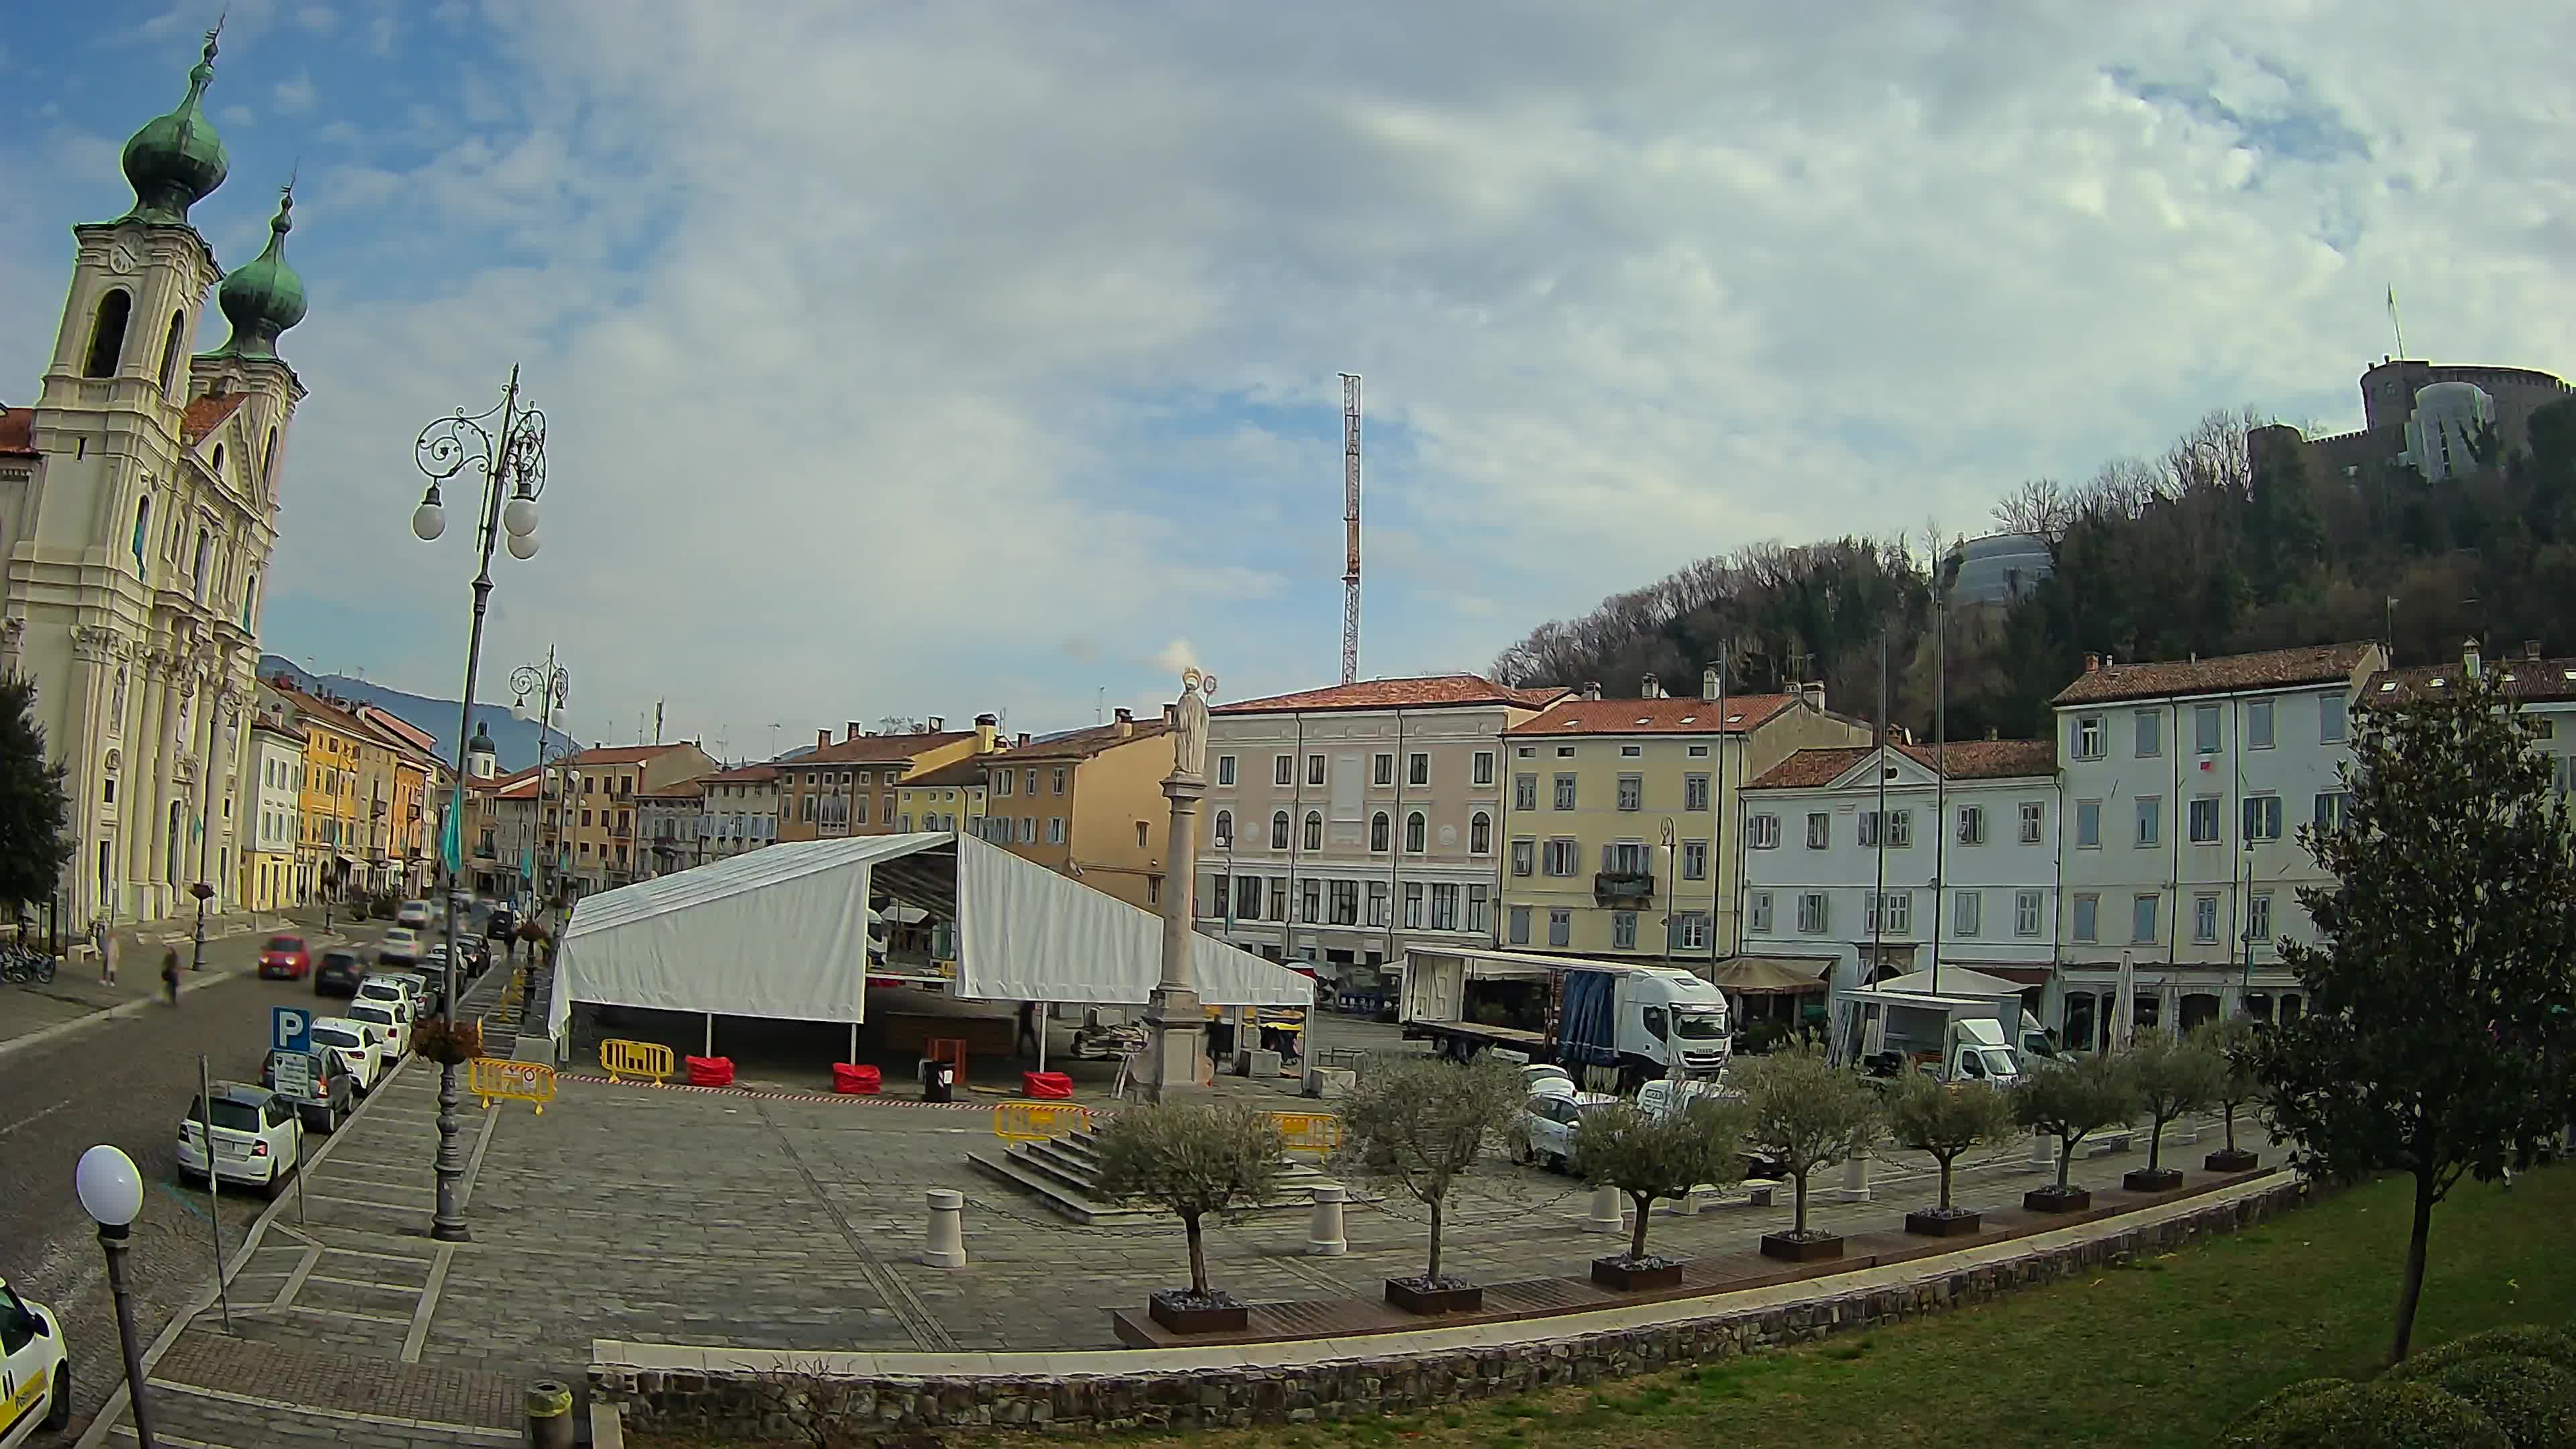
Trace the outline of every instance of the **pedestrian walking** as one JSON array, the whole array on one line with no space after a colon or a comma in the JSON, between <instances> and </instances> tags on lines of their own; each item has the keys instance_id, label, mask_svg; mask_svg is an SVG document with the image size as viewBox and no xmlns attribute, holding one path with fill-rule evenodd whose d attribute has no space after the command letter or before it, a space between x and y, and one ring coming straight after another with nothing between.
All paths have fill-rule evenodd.
<instances>
[{"instance_id":1,"label":"pedestrian walking","mask_svg":"<svg viewBox=\"0 0 2576 1449\"><path fill-rule=\"evenodd\" d=\"M101 963L101 984L111 987L117 985L118 943L105 918L101 917L93 923L92 939Z\"/></svg>"},{"instance_id":2,"label":"pedestrian walking","mask_svg":"<svg viewBox=\"0 0 2576 1449\"><path fill-rule=\"evenodd\" d=\"M175 948L165 948L161 971L161 976L169 1004L175 1007L178 999L180 970L178 955Z\"/></svg>"}]
</instances>

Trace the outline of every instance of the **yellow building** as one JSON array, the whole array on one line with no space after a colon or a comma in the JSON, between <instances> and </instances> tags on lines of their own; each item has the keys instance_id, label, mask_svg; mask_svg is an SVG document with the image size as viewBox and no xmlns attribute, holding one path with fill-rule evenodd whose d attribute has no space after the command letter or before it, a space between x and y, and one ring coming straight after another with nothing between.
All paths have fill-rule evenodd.
<instances>
[{"instance_id":1,"label":"yellow building","mask_svg":"<svg viewBox=\"0 0 2576 1449\"><path fill-rule=\"evenodd\" d=\"M570 871L578 895L629 884L650 874L636 822L639 795L657 794L678 782L716 772L717 763L693 742L625 747L594 747L569 759L572 795L563 807L569 817Z\"/></svg>"},{"instance_id":2,"label":"yellow building","mask_svg":"<svg viewBox=\"0 0 2576 1449\"><path fill-rule=\"evenodd\" d=\"M359 782L363 746L374 737L355 718L336 705L280 680L261 687L278 700L287 720L304 731L305 742L298 802L296 891L304 898L345 899L350 891L364 888L362 868L367 845Z\"/></svg>"},{"instance_id":3,"label":"yellow building","mask_svg":"<svg viewBox=\"0 0 2576 1449\"><path fill-rule=\"evenodd\" d=\"M1166 720L1137 721L1122 708L1111 723L1032 742L1025 736L1008 749L924 771L901 781L896 790L895 830L962 830L1145 910L1160 910L1169 810L1159 784L1173 766Z\"/></svg>"},{"instance_id":4,"label":"yellow building","mask_svg":"<svg viewBox=\"0 0 2576 1449\"><path fill-rule=\"evenodd\" d=\"M905 779L998 748L997 717L981 714L973 731L945 731L943 718L931 717L921 729L867 734L857 722L848 722L845 738L835 743L827 730L818 730L817 746L805 753L772 761L778 770L780 843L895 832L902 812L896 786Z\"/></svg>"},{"instance_id":5,"label":"yellow building","mask_svg":"<svg viewBox=\"0 0 2576 1449\"><path fill-rule=\"evenodd\" d=\"M1503 733L1507 783L1499 832L1506 843L1500 945L1510 948L1593 956L1655 956L1667 951L1677 964L1713 961L1736 951L1743 852L1726 825L1736 819L1736 790L1800 748L1868 743L1871 726L1824 711L1821 685L1799 693L1720 697L1714 669L1698 698L1672 698L1646 679L1647 699L1601 699L1596 689L1565 698Z\"/></svg>"}]
</instances>

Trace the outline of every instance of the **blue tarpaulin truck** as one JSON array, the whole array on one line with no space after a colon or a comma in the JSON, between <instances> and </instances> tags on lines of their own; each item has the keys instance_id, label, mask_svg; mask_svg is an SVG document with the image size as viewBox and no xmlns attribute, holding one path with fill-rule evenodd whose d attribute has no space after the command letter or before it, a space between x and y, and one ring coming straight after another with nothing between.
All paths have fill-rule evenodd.
<instances>
[{"instance_id":1,"label":"blue tarpaulin truck","mask_svg":"<svg viewBox=\"0 0 2576 1449\"><path fill-rule=\"evenodd\" d=\"M1505 1051L1518 1060L1559 1064L1593 1087L1630 1092L1644 1081L1668 1077L1717 1077L1729 1058L1732 1026L1724 996L1717 988L1681 967L1584 960L1483 949L1416 949L1404 957L1402 1024L1406 1039L1434 1042L1442 1054L1465 1060L1487 1050Z\"/></svg>"}]
</instances>

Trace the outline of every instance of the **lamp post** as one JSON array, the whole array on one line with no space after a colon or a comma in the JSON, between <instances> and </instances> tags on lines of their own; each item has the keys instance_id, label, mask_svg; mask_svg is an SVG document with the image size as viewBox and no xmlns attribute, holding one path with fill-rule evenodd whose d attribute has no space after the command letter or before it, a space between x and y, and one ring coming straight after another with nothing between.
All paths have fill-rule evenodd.
<instances>
[{"instance_id":1,"label":"lamp post","mask_svg":"<svg viewBox=\"0 0 2576 1449\"><path fill-rule=\"evenodd\" d=\"M519 666L510 677L513 692L522 705L531 694L542 694L544 702L540 715L541 726L538 756L540 812L547 809L557 762L570 752L557 750L553 743L553 722L557 709L568 702L568 671L557 663L556 650L550 646L547 661L542 668L533 664ZM544 888L549 861L541 856L536 863L535 879L530 882L540 909L549 898ZM540 818L540 844L544 844L544 821Z\"/></svg>"},{"instance_id":2,"label":"lamp post","mask_svg":"<svg viewBox=\"0 0 2576 1449\"><path fill-rule=\"evenodd\" d=\"M130 1407L137 1440L146 1449L156 1444L149 1423L140 1348L135 1332L124 1262L131 1222L139 1215L143 1196L142 1178L134 1162L119 1148L102 1144L88 1149L78 1161L75 1176L76 1191L84 1210L95 1221L104 1255L123 1356Z\"/></svg>"},{"instance_id":3,"label":"lamp post","mask_svg":"<svg viewBox=\"0 0 2576 1449\"><path fill-rule=\"evenodd\" d=\"M1661 866L1668 882L1663 917L1662 965L1670 965L1673 935L1678 920L1676 842L1676 827L1672 817L1662 819L1656 864Z\"/></svg>"},{"instance_id":4,"label":"lamp post","mask_svg":"<svg viewBox=\"0 0 2576 1449\"><path fill-rule=\"evenodd\" d=\"M492 585L491 564L494 547L506 530L509 554L524 561L538 553L538 498L544 486L545 415L520 403L518 367L514 366L499 407L471 417L461 411L428 424L416 438L415 463L430 482L411 521L414 535L425 542L437 540L446 529L440 484L470 470L481 473L482 492L475 529L478 571L472 583L472 614L454 766L459 794L469 771L468 748L484 627ZM452 1242L470 1240L459 1197L465 1168L454 1052L441 1062L432 1238ZM452 1025L456 999L457 924L455 880L461 853L443 833L439 864L444 887L446 955L442 967L442 1007ZM450 829L461 829L458 807L452 800L446 818Z\"/></svg>"},{"instance_id":5,"label":"lamp post","mask_svg":"<svg viewBox=\"0 0 2576 1449\"><path fill-rule=\"evenodd\" d=\"M214 889L208 882L201 880L190 886L190 891L197 901L197 906L194 926L191 971L199 972L203 971L203 950L205 942L205 916L207 903L215 893Z\"/></svg>"}]
</instances>

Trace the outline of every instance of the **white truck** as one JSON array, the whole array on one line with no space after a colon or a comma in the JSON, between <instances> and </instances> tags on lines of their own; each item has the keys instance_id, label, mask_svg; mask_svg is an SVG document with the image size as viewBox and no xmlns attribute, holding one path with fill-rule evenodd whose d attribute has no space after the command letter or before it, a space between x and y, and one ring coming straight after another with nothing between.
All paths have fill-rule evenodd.
<instances>
[{"instance_id":1,"label":"white truck","mask_svg":"<svg viewBox=\"0 0 2576 1449\"><path fill-rule=\"evenodd\" d=\"M2007 1086L2022 1074L2021 1050L2014 1044L2036 1030L2016 995L1933 994L1870 988L1837 989L1832 998L1829 1041L1832 1058L1881 1080L1891 1080L1908 1071L1928 1070L1940 1080Z\"/></svg>"},{"instance_id":2,"label":"white truck","mask_svg":"<svg viewBox=\"0 0 2576 1449\"><path fill-rule=\"evenodd\" d=\"M1401 961L1404 1038L1434 1042L1444 1054L1463 1061L1487 1050L1503 1050L1519 1061L1561 1064L1579 1079L1632 1092L1645 1081L1674 1076L1715 1078L1731 1053L1732 1025L1724 996L1717 988L1681 967L1583 960L1486 949L1414 950Z\"/></svg>"}]
</instances>

